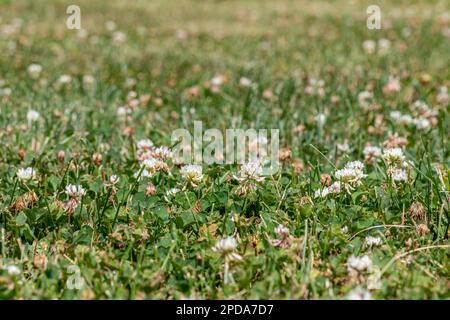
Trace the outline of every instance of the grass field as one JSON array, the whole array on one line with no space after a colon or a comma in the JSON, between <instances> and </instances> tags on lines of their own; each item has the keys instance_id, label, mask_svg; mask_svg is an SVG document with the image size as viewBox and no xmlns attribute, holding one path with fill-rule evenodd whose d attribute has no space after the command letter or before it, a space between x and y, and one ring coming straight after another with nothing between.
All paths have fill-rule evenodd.
<instances>
[{"instance_id":1,"label":"grass field","mask_svg":"<svg viewBox=\"0 0 450 320\"><path fill-rule=\"evenodd\" d=\"M449 1L362 1L214 0L54 1L0 0L0 299L450 299L449 163L450 9ZM202 121L203 128L279 129L280 171L262 177L258 163L191 166L171 158L172 133L180 127L193 131L194 121ZM373 3L380 6L382 30L368 30L366 8ZM73 3L81 8L81 30L68 30L66 8Z\"/></svg>"}]
</instances>

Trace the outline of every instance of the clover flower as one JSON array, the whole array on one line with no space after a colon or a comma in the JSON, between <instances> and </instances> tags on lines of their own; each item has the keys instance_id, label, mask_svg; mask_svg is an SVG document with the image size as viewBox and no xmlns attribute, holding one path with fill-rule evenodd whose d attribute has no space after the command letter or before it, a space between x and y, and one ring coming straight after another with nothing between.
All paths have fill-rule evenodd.
<instances>
[{"instance_id":1,"label":"clover flower","mask_svg":"<svg viewBox=\"0 0 450 320\"><path fill-rule=\"evenodd\" d=\"M4 268L7 270L7 271L9 275L19 275L21 272L19 268L15 265L9 265Z\"/></svg>"},{"instance_id":2,"label":"clover flower","mask_svg":"<svg viewBox=\"0 0 450 320\"><path fill-rule=\"evenodd\" d=\"M372 300L372 296L370 292L360 287L358 287L352 290L351 290L347 296L347 300Z\"/></svg>"},{"instance_id":3,"label":"clover flower","mask_svg":"<svg viewBox=\"0 0 450 320\"><path fill-rule=\"evenodd\" d=\"M376 48L376 42L373 40L365 40L362 44L362 46L364 50L366 53L371 54L375 52Z\"/></svg>"},{"instance_id":4,"label":"clover flower","mask_svg":"<svg viewBox=\"0 0 450 320\"><path fill-rule=\"evenodd\" d=\"M128 115L132 113L132 109L127 107L121 106L119 108L118 106L116 113L119 118L124 118Z\"/></svg>"},{"instance_id":5,"label":"clover flower","mask_svg":"<svg viewBox=\"0 0 450 320\"><path fill-rule=\"evenodd\" d=\"M72 79L73 78L69 75L64 74L60 76L57 81L58 83L58 84L62 85L66 85L70 83L71 83Z\"/></svg>"},{"instance_id":6,"label":"clover flower","mask_svg":"<svg viewBox=\"0 0 450 320\"><path fill-rule=\"evenodd\" d=\"M388 174L394 182L406 182L408 179L408 175L406 171L406 170L399 168L389 168L387 172Z\"/></svg>"},{"instance_id":7,"label":"clover flower","mask_svg":"<svg viewBox=\"0 0 450 320\"><path fill-rule=\"evenodd\" d=\"M141 162L141 165L152 175L157 172L168 172L169 168L167 164L163 161L159 159L155 158L149 158Z\"/></svg>"},{"instance_id":8,"label":"clover flower","mask_svg":"<svg viewBox=\"0 0 450 320\"><path fill-rule=\"evenodd\" d=\"M365 108L369 107L370 103L373 98L373 93L368 91L363 91L358 94L358 101L359 105L363 108Z\"/></svg>"},{"instance_id":9,"label":"clover flower","mask_svg":"<svg viewBox=\"0 0 450 320\"><path fill-rule=\"evenodd\" d=\"M18 179L22 181L36 180L37 176L36 170L30 167L26 167L28 168L19 168L16 174Z\"/></svg>"},{"instance_id":10,"label":"clover flower","mask_svg":"<svg viewBox=\"0 0 450 320\"><path fill-rule=\"evenodd\" d=\"M237 242L235 238L232 237L229 237L218 240L212 250L221 254L225 259L225 262L226 266L230 261L241 261L242 257L238 254L234 252L236 250L237 246Z\"/></svg>"},{"instance_id":11,"label":"clover flower","mask_svg":"<svg viewBox=\"0 0 450 320\"><path fill-rule=\"evenodd\" d=\"M154 146L153 142L149 139L141 139L143 140L139 140L136 145L137 147L137 149L144 150L151 150Z\"/></svg>"},{"instance_id":12,"label":"clover flower","mask_svg":"<svg viewBox=\"0 0 450 320\"><path fill-rule=\"evenodd\" d=\"M365 157L365 161L370 164L372 164L374 160L375 159L381 156L382 153L381 148L374 146L368 145L364 147L363 153Z\"/></svg>"},{"instance_id":13,"label":"clover flower","mask_svg":"<svg viewBox=\"0 0 450 320\"><path fill-rule=\"evenodd\" d=\"M390 75L389 80L383 87L382 90L385 95L390 95L394 93L398 93L401 89L401 87L400 80L396 77L391 76Z\"/></svg>"},{"instance_id":14,"label":"clover flower","mask_svg":"<svg viewBox=\"0 0 450 320\"><path fill-rule=\"evenodd\" d=\"M379 39L378 44L378 53L382 55L387 54L391 46L391 42L389 39L381 38L383 39Z\"/></svg>"},{"instance_id":15,"label":"clover flower","mask_svg":"<svg viewBox=\"0 0 450 320\"><path fill-rule=\"evenodd\" d=\"M352 162L348 162L345 166L346 169L358 170L362 171L364 168L364 164L360 161L350 161Z\"/></svg>"},{"instance_id":16,"label":"clover flower","mask_svg":"<svg viewBox=\"0 0 450 320\"><path fill-rule=\"evenodd\" d=\"M226 77L223 75L215 75L210 81L211 85L214 86L219 87L225 83L226 81Z\"/></svg>"},{"instance_id":17,"label":"clover flower","mask_svg":"<svg viewBox=\"0 0 450 320\"><path fill-rule=\"evenodd\" d=\"M371 248L371 247L380 245L382 241L381 242L381 238L377 237L367 236L364 242L367 247Z\"/></svg>"},{"instance_id":18,"label":"clover flower","mask_svg":"<svg viewBox=\"0 0 450 320\"><path fill-rule=\"evenodd\" d=\"M325 124L327 117L325 114L321 113L318 114L314 117L316 118L314 118L318 125L322 127Z\"/></svg>"},{"instance_id":19,"label":"clover flower","mask_svg":"<svg viewBox=\"0 0 450 320\"><path fill-rule=\"evenodd\" d=\"M213 245L212 251L220 253L224 259L224 283L226 284L234 281L232 276L229 271L230 262L235 261L242 261L243 257L233 251L235 251L237 247L237 241L232 237L229 237L218 240L214 246Z\"/></svg>"},{"instance_id":20,"label":"clover flower","mask_svg":"<svg viewBox=\"0 0 450 320\"><path fill-rule=\"evenodd\" d=\"M405 156L402 149L400 148L391 148L389 149L385 149L382 154L382 159L386 162L388 166L392 167L397 166L404 166L405 164Z\"/></svg>"},{"instance_id":21,"label":"clover flower","mask_svg":"<svg viewBox=\"0 0 450 320\"><path fill-rule=\"evenodd\" d=\"M442 86L439 88L439 92L437 96L436 95L436 100L438 104L440 104L444 105L449 103L450 99L449 93L448 92L448 88L444 86Z\"/></svg>"},{"instance_id":22,"label":"clover flower","mask_svg":"<svg viewBox=\"0 0 450 320\"><path fill-rule=\"evenodd\" d=\"M261 163L258 161L251 161L242 165L240 169L239 176L235 178L241 182L252 181L261 182L265 179L262 175L263 170L262 167Z\"/></svg>"},{"instance_id":23,"label":"clover flower","mask_svg":"<svg viewBox=\"0 0 450 320\"><path fill-rule=\"evenodd\" d=\"M372 266L372 260L366 255L359 257L352 255L347 261L347 269L350 275L356 275L367 270L368 268Z\"/></svg>"},{"instance_id":24,"label":"clover flower","mask_svg":"<svg viewBox=\"0 0 450 320\"><path fill-rule=\"evenodd\" d=\"M40 118L40 113L38 111L34 110L29 110L27 113L26 117L29 124L36 121Z\"/></svg>"},{"instance_id":25,"label":"clover flower","mask_svg":"<svg viewBox=\"0 0 450 320\"><path fill-rule=\"evenodd\" d=\"M427 130L431 128L431 123L428 119L423 117L418 117L420 118L413 119L412 122L418 129L423 130Z\"/></svg>"},{"instance_id":26,"label":"clover flower","mask_svg":"<svg viewBox=\"0 0 450 320\"><path fill-rule=\"evenodd\" d=\"M199 165L187 165L183 167L182 167L180 171L180 172L182 176L191 186L196 187L202 182L203 176L202 171L202 167Z\"/></svg>"},{"instance_id":27,"label":"clover flower","mask_svg":"<svg viewBox=\"0 0 450 320\"><path fill-rule=\"evenodd\" d=\"M139 178L139 181L141 178L152 177L153 175L154 174L150 172L144 168L143 170L141 166L141 169L139 171L135 172L133 176L137 179Z\"/></svg>"},{"instance_id":28,"label":"clover flower","mask_svg":"<svg viewBox=\"0 0 450 320\"><path fill-rule=\"evenodd\" d=\"M245 77L241 77L239 81L239 85L242 87L250 87L252 85L252 81L249 79Z\"/></svg>"},{"instance_id":29,"label":"clover flower","mask_svg":"<svg viewBox=\"0 0 450 320\"><path fill-rule=\"evenodd\" d=\"M83 75L82 81L84 86L88 87L88 86L92 85L95 81L95 80L94 76L93 76L89 74L85 74L87 75Z\"/></svg>"},{"instance_id":30,"label":"clover flower","mask_svg":"<svg viewBox=\"0 0 450 320\"><path fill-rule=\"evenodd\" d=\"M276 247L285 248L289 247L290 243L291 243L291 239L288 228L280 224L274 230L274 231L280 238L281 239L272 240L272 244Z\"/></svg>"},{"instance_id":31,"label":"clover flower","mask_svg":"<svg viewBox=\"0 0 450 320\"><path fill-rule=\"evenodd\" d=\"M80 185L75 185L71 184L67 186L66 185L65 192L69 197L74 198L79 198L85 195L86 194L86 190Z\"/></svg>"},{"instance_id":32,"label":"clover flower","mask_svg":"<svg viewBox=\"0 0 450 320\"><path fill-rule=\"evenodd\" d=\"M156 158L158 158L162 160L167 160L165 159L171 158L172 154L171 150L167 147L165 146L161 146L156 148L152 151L152 156Z\"/></svg>"},{"instance_id":33,"label":"clover flower","mask_svg":"<svg viewBox=\"0 0 450 320\"><path fill-rule=\"evenodd\" d=\"M341 183L348 192L358 186L362 184L362 179L366 177L362 170L364 166L363 162L358 161L354 161L346 164L346 166L342 169L335 171L335 176Z\"/></svg>"},{"instance_id":34,"label":"clover flower","mask_svg":"<svg viewBox=\"0 0 450 320\"><path fill-rule=\"evenodd\" d=\"M329 186L322 189L319 189L315 191L315 198L321 197L322 199L330 194L335 194L340 193L341 189L341 187L340 182L336 181Z\"/></svg>"},{"instance_id":35,"label":"clover flower","mask_svg":"<svg viewBox=\"0 0 450 320\"><path fill-rule=\"evenodd\" d=\"M305 88L305 92L309 95L315 95L324 96L325 92L324 88L325 82L323 81L325 80L312 78L308 80L308 84Z\"/></svg>"},{"instance_id":36,"label":"clover flower","mask_svg":"<svg viewBox=\"0 0 450 320\"><path fill-rule=\"evenodd\" d=\"M38 64L32 64L28 66L27 71L31 78L36 79L38 78L42 71L42 66Z\"/></svg>"}]
</instances>

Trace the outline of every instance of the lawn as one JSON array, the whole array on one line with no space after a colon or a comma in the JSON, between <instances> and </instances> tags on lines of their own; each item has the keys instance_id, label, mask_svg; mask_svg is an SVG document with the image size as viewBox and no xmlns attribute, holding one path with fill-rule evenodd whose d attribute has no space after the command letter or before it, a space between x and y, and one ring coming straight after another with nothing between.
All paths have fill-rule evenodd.
<instances>
[{"instance_id":1,"label":"lawn","mask_svg":"<svg viewBox=\"0 0 450 320\"><path fill-rule=\"evenodd\" d=\"M0 0L0 299L450 299L450 185L449 116L450 56L450 3L446 1L395 1L183 0L99 0L55 1ZM194 132L196 124L224 135L230 129L278 132L267 139L251 137L236 144L248 153L257 152L257 159L246 158L244 162L221 161L226 155L214 154L217 164L206 161L207 142L187 147L203 153L182 160L175 155L180 141L173 140L174 132ZM268 140L278 142L276 171L267 174L263 169L269 156L258 149ZM381 29L368 29L366 8L374 3L381 9ZM76 4L80 9L81 29L69 29L67 7Z\"/></svg>"}]
</instances>

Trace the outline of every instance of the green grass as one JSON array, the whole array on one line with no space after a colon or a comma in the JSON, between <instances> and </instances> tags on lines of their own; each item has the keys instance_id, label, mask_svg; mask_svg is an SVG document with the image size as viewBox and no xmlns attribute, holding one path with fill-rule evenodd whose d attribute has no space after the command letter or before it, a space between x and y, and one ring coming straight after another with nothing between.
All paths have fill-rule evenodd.
<instances>
[{"instance_id":1,"label":"green grass","mask_svg":"<svg viewBox=\"0 0 450 320\"><path fill-rule=\"evenodd\" d=\"M79 1L83 34L66 28L66 8L72 1L0 1L0 203L2 232L0 258L0 299L176 299L188 297L202 299L345 299L357 286L369 292L374 299L450 299L449 228L449 102L438 98L440 86L450 86L449 57L449 4L445 1L380 1L383 30L366 29L366 8L372 1L163 1ZM169 171L138 180L133 175L140 171L136 143L142 139L151 139L156 146L171 146L171 132L180 127L192 131L195 120L202 120L204 128L280 129L280 146L291 150L291 158L283 161L280 172L258 184L255 191L239 195L238 165L203 165L203 180L198 187L189 186L168 200L166 191L186 185L178 166L167 160ZM327 174L336 182L335 171L351 161L365 161L364 150L367 142L385 151L393 134L406 138L407 182L394 184L388 176L388 164L380 158L372 163L366 161L361 186L322 198L314 196ZM391 111L418 117L413 105L416 100L423 100L434 113L430 117L431 127L420 131L415 124L403 125L392 120ZM213 250L217 240L230 236L238 240L235 251L243 260L230 262L229 271L234 281L224 281L224 266L230 258ZM69 184L81 184L87 193L76 202L73 213L66 209L70 197L63 192ZM373 266L354 275L347 267L351 255L370 257ZM363 48L363 41L389 39L390 47L386 53L367 54ZM140 101L125 121L117 116L117 109L133 100L132 91ZM281 237L274 230L280 223L290 230L286 247L276 247L272 241ZM309 79L323 79L323 95L306 94ZM400 77L401 91L389 95L383 89L392 75ZM29 167L36 169L37 181L19 181L17 170ZM217 75L225 75L226 81L215 93L206 83ZM373 101L364 109L357 100L359 92L372 91ZM43 66L40 75L33 79L27 70L32 63ZM367 236L379 237L381 244L370 248L364 243ZM58 85L58 78L65 73L73 77L69 85ZM36 110L40 115L37 121L27 122L27 111ZM84 280L81 290L69 289L79 275ZM252 87L239 86L241 76L252 80ZM127 36L121 44L113 40L119 30ZM113 188L108 180L112 174L121 178ZM323 127L315 119L320 113L327 115ZM83 84L84 75L93 75L93 84ZM115 21L116 31L107 30L106 21ZM197 88L198 96L190 97L191 87ZM340 150L338 146L347 142L348 150Z\"/></svg>"}]
</instances>

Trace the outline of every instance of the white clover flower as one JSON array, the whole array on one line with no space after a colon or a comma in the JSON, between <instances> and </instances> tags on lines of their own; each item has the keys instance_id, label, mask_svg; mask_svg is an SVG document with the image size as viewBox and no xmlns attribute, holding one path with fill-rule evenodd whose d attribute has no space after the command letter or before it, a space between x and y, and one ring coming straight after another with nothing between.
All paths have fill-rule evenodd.
<instances>
[{"instance_id":1,"label":"white clover flower","mask_svg":"<svg viewBox=\"0 0 450 320\"><path fill-rule=\"evenodd\" d=\"M83 196L86 194L86 190L80 185L75 185L71 184L65 187L65 193L69 196L73 198L78 198Z\"/></svg>"},{"instance_id":2,"label":"white clover flower","mask_svg":"<svg viewBox=\"0 0 450 320\"><path fill-rule=\"evenodd\" d=\"M242 257L238 254L233 251L237 248L237 241L232 237L228 237L218 240L212 250L221 254L225 257L226 262L229 261L241 261Z\"/></svg>"},{"instance_id":3,"label":"white clover flower","mask_svg":"<svg viewBox=\"0 0 450 320\"><path fill-rule=\"evenodd\" d=\"M202 170L202 166L200 165L187 165L183 167L182 167L180 171L181 174L184 179L194 187L197 187L202 181L203 177Z\"/></svg>"},{"instance_id":4,"label":"white clover flower","mask_svg":"<svg viewBox=\"0 0 450 320\"><path fill-rule=\"evenodd\" d=\"M418 129L423 130L427 130L431 128L431 124L429 120L428 119L423 117L420 117L412 120L414 124Z\"/></svg>"},{"instance_id":5,"label":"white clover flower","mask_svg":"<svg viewBox=\"0 0 450 320\"><path fill-rule=\"evenodd\" d=\"M31 78L35 79L39 77L39 76L42 71L42 66L38 64L32 64L27 67L28 74L29 74Z\"/></svg>"},{"instance_id":6,"label":"white clover flower","mask_svg":"<svg viewBox=\"0 0 450 320\"><path fill-rule=\"evenodd\" d=\"M172 154L171 149L165 146L161 146L156 148L155 148L152 153L153 156L160 159L165 160L172 157Z\"/></svg>"},{"instance_id":7,"label":"white clover flower","mask_svg":"<svg viewBox=\"0 0 450 320\"><path fill-rule=\"evenodd\" d=\"M279 239L270 240L273 246L283 248L287 248L290 246L292 238L290 237L288 228L280 224L275 228L274 227L274 232L276 233L279 238Z\"/></svg>"},{"instance_id":8,"label":"white clover flower","mask_svg":"<svg viewBox=\"0 0 450 320\"><path fill-rule=\"evenodd\" d=\"M135 172L133 176L137 179L139 176L139 181L142 178L148 177L152 177L153 175L154 174L145 169L142 170L142 172L141 172L141 168L139 171Z\"/></svg>"},{"instance_id":9,"label":"white clover flower","mask_svg":"<svg viewBox=\"0 0 450 320\"><path fill-rule=\"evenodd\" d=\"M367 236L364 242L367 247L379 246L380 245L382 241L380 237L377 237Z\"/></svg>"},{"instance_id":10,"label":"white clover flower","mask_svg":"<svg viewBox=\"0 0 450 320\"><path fill-rule=\"evenodd\" d=\"M413 119L410 115L402 114L401 112L397 111L392 111L391 113L390 111L390 116L394 122L399 123L397 124L408 125L413 124Z\"/></svg>"},{"instance_id":11,"label":"white clover flower","mask_svg":"<svg viewBox=\"0 0 450 320\"><path fill-rule=\"evenodd\" d=\"M289 235L289 229L281 224L279 224L274 230L275 233L280 236L285 236Z\"/></svg>"},{"instance_id":12,"label":"white clover flower","mask_svg":"<svg viewBox=\"0 0 450 320\"><path fill-rule=\"evenodd\" d=\"M119 108L118 106L116 113L119 118L123 118L132 113L132 109L127 107L121 106Z\"/></svg>"},{"instance_id":13,"label":"white clover flower","mask_svg":"<svg viewBox=\"0 0 450 320\"><path fill-rule=\"evenodd\" d=\"M365 147L363 151L363 154L367 157L373 158L374 157L380 157L382 153L381 148L375 146L371 146L369 145Z\"/></svg>"},{"instance_id":14,"label":"white clover flower","mask_svg":"<svg viewBox=\"0 0 450 320\"><path fill-rule=\"evenodd\" d=\"M26 169L20 168L17 172L17 178L22 181L35 180L37 176L36 170L30 167L24 168Z\"/></svg>"},{"instance_id":15,"label":"white clover flower","mask_svg":"<svg viewBox=\"0 0 450 320\"><path fill-rule=\"evenodd\" d=\"M315 119L316 121L319 126L323 126L325 124L327 117L325 114L321 113L317 115L316 114Z\"/></svg>"},{"instance_id":16,"label":"white clover flower","mask_svg":"<svg viewBox=\"0 0 450 320\"><path fill-rule=\"evenodd\" d=\"M142 139L137 142L137 149L144 150L149 150L153 148L154 146L153 142L149 139Z\"/></svg>"},{"instance_id":17,"label":"white clover flower","mask_svg":"<svg viewBox=\"0 0 450 320\"><path fill-rule=\"evenodd\" d=\"M365 108L369 106L370 102L373 98L373 93L368 91L363 91L358 94L358 102L361 107Z\"/></svg>"},{"instance_id":18,"label":"white clover flower","mask_svg":"<svg viewBox=\"0 0 450 320\"><path fill-rule=\"evenodd\" d=\"M153 173L157 171L157 168L160 162L161 161L155 158L148 158L150 159L146 159L141 163L145 168L147 170Z\"/></svg>"},{"instance_id":19,"label":"white clover flower","mask_svg":"<svg viewBox=\"0 0 450 320\"><path fill-rule=\"evenodd\" d=\"M235 261L242 261L243 257L233 251L237 248L237 243L234 237L228 237L217 241L215 245L212 250L221 254L224 259L224 283L234 282L233 278L229 271L229 266L230 262Z\"/></svg>"},{"instance_id":20,"label":"white clover flower","mask_svg":"<svg viewBox=\"0 0 450 320\"><path fill-rule=\"evenodd\" d=\"M414 119L409 115L403 114L398 120L397 122L402 125L407 125L414 124Z\"/></svg>"},{"instance_id":21,"label":"white clover flower","mask_svg":"<svg viewBox=\"0 0 450 320\"><path fill-rule=\"evenodd\" d=\"M391 46L391 41L387 39L381 38L383 39L379 39L378 44L378 53L381 54L386 54L389 50Z\"/></svg>"},{"instance_id":22,"label":"white clover flower","mask_svg":"<svg viewBox=\"0 0 450 320\"><path fill-rule=\"evenodd\" d=\"M59 84L62 85L70 84L72 80L72 77L69 75L64 74L60 76L57 81L58 81Z\"/></svg>"},{"instance_id":23,"label":"white clover flower","mask_svg":"<svg viewBox=\"0 0 450 320\"><path fill-rule=\"evenodd\" d=\"M128 105L132 108L137 108L139 106L140 102L140 100L138 99L133 99L129 101L128 100Z\"/></svg>"},{"instance_id":24,"label":"white clover flower","mask_svg":"<svg viewBox=\"0 0 450 320\"><path fill-rule=\"evenodd\" d=\"M118 44L122 43L126 41L127 37L125 33L121 31L115 31L114 33L113 31L112 38L113 42Z\"/></svg>"},{"instance_id":25,"label":"white clover flower","mask_svg":"<svg viewBox=\"0 0 450 320\"><path fill-rule=\"evenodd\" d=\"M388 174L394 182L405 182L408 180L408 176L406 170L398 168L391 168L389 169L388 170Z\"/></svg>"},{"instance_id":26,"label":"white clover flower","mask_svg":"<svg viewBox=\"0 0 450 320\"><path fill-rule=\"evenodd\" d=\"M115 22L111 20L110 20L106 22L105 25L106 29L111 32L112 31L114 31L115 30L117 26Z\"/></svg>"},{"instance_id":27,"label":"white clover flower","mask_svg":"<svg viewBox=\"0 0 450 320\"><path fill-rule=\"evenodd\" d=\"M399 111L398 111L394 110L396 111L391 111L390 114L389 114L392 119L396 121L400 120L400 119L402 115L403 114Z\"/></svg>"},{"instance_id":28,"label":"white clover flower","mask_svg":"<svg viewBox=\"0 0 450 320\"><path fill-rule=\"evenodd\" d=\"M348 227L349 226L345 225L341 228L341 232L346 233L348 233Z\"/></svg>"},{"instance_id":29,"label":"white clover flower","mask_svg":"<svg viewBox=\"0 0 450 320\"><path fill-rule=\"evenodd\" d=\"M383 88L383 92L386 94L390 94L400 92L401 88L401 84L399 78L393 76L389 76L389 79L387 83Z\"/></svg>"},{"instance_id":30,"label":"white clover flower","mask_svg":"<svg viewBox=\"0 0 450 320\"><path fill-rule=\"evenodd\" d=\"M371 54L375 52L376 46L376 42L373 40L365 40L362 45L363 48L366 53Z\"/></svg>"},{"instance_id":31,"label":"white clover flower","mask_svg":"<svg viewBox=\"0 0 450 320\"><path fill-rule=\"evenodd\" d=\"M330 194L335 194L340 193L341 189L340 182L336 181L328 187L322 188L324 189L319 189L315 191L315 198L321 197L322 199Z\"/></svg>"},{"instance_id":32,"label":"white clover flower","mask_svg":"<svg viewBox=\"0 0 450 320\"><path fill-rule=\"evenodd\" d=\"M336 181L337 182L332 183L328 188L329 193L334 194L340 193L341 191L341 186L340 182Z\"/></svg>"},{"instance_id":33,"label":"white clover flower","mask_svg":"<svg viewBox=\"0 0 450 320\"><path fill-rule=\"evenodd\" d=\"M391 148L389 149L385 149L382 154L382 158L388 165L389 166L395 166L399 165L403 166L405 162L405 157L402 149L400 148Z\"/></svg>"},{"instance_id":34,"label":"white clover flower","mask_svg":"<svg viewBox=\"0 0 450 320\"><path fill-rule=\"evenodd\" d=\"M346 143L338 144L337 145L337 149L340 151L345 153L349 151L350 149L350 148L349 144L345 142Z\"/></svg>"},{"instance_id":35,"label":"white clover flower","mask_svg":"<svg viewBox=\"0 0 450 320\"><path fill-rule=\"evenodd\" d=\"M210 81L213 86L221 86L225 81L225 77L221 75L218 75L214 77Z\"/></svg>"},{"instance_id":36,"label":"white clover flower","mask_svg":"<svg viewBox=\"0 0 450 320\"><path fill-rule=\"evenodd\" d=\"M30 123L38 120L40 116L40 113L38 111L34 110L29 110L26 115L28 123Z\"/></svg>"},{"instance_id":37,"label":"white clover flower","mask_svg":"<svg viewBox=\"0 0 450 320\"><path fill-rule=\"evenodd\" d=\"M371 273L367 278L367 282L366 280L368 290L378 290L380 289L382 284L381 281L381 270L379 270L379 268L374 266L374 267L371 268Z\"/></svg>"},{"instance_id":38,"label":"white clover flower","mask_svg":"<svg viewBox=\"0 0 450 320\"><path fill-rule=\"evenodd\" d=\"M239 175L236 179L242 182L249 181L254 181L261 182L265 179L262 175L263 169L261 163L258 161L251 161L242 165L240 169Z\"/></svg>"},{"instance_id":39,"label":"white clover flower","mask_svg":"<svg viewBox=\"0 0 450 320\"><path fill-rule=\"evenodd\" d=\"M141 163L141 165L145 167L145 171L146 169L149 173L153 174L159 171L163 171L166 172L168 171L168 167L166 163L165 164L162 160L155 158L150 158L143 160Z\"/></svg>"},{"instance_id":40,"label":"white clover flower","mask_svg":"<svg viewBox=\"0 0 450 320\"><path fill-rule=\"evenodd\" d=\"M347 296L347 300L372 300L372 296L370 292L360 287L358 287L352 290L351 290Z\"/></svg>"},{"instance_id":41,"label":"white clover flower","mask_svg":"<svg viewBox=\"0 0 450 320\"><path fill-rule=\"evenodd\" d=\"M87 74L88 75L83 75L83 76L82 80L84 85L87 86L88 86L94 83L95 81L95 80L94 76Z\"/></svg>"},{"instance_id":42,"label":"white clover flower","mask_svg":"<svg viewBox=\"0 0 450 320\"><path fill-rule=\"evenodd\" d=\"M317 87L315 88L320 88L324 87L325 83L324 80L320 79L310 78L308 82L310 86Z\"/></svg>"},{"instance_id":43,"label":"white clover flower","mask_svg":"<svg viewBox=\"0 0 450 320\"><path fill-rule=\"evenodd\" d=\"M342 169L335 171L335 176L343 185L348 192L354 188L362 184L362 179L366 177L362 170L364 166L363 162L358 161L354 161L346 164L346 166Z\"/></svg>"},{"instance_id":44,"label":"white clover flower","mask_svg":"<svg viewBox=\"0 0 450 320\"><path fill-rule=\"evenodd\" d=\"M252 85L252 81L248 78L244 77L241 77L239 81L239 85L242 87L250 87Z\"/></svg>"},{"instance_id":45,"label":"white clover flower","mask_svg":"<svg viewBox=\"0 0 450 320\"><path fill-rule=\"evenodd\" d=\"M416 100L412 105L413 109L416 111L418 111L425 112L429 110L429 106L422 100Z\"/></svg>"},{"instance_id":46,"label":"white clover flower","mask_svg":"<svg viewBox=\"0 0 450 320\"><path fill-rule=\"evenodd\" d=\"M362 170L364 169L364 163L361 163L363 162L356 160L358 161L353 161L349 162L345 165L345 169Z\"/></svg>"},{"instance_id":47,"label":"white clover flower","mask_svg":"<svg viewBox=\"0 0 450 320\"><path fill-rule=\"evenodd\" d=\"M325 197L330 193L328 188L326 187L322 189L320 189L320 188L315 191L314 197L316 198L321 197L319 198L323 198Z\"/></svg>"},{"instance_id":48,"label":"white clover flower","mask_svg":"<svg viewBox=\"0 0 450 320\"><path fill-rule=\"evenodd\" d=\"M349 274L354 275L367 270L368 268L372 266L372 260L366 255L359 257L352 255L347 261L347 269L349 273Z\"/></svg>"},{"instance_id":49,"label":"white clover flower","mask_svg":"<svg viewBox=\"0 0 450 320\"><path fill-rule=\"evenodd\" d=\"M7 270L7 271L9 275L19 275L21 272L19 268L15 265L9 265L4 268Z\"/></svg>"}]
</instances>

